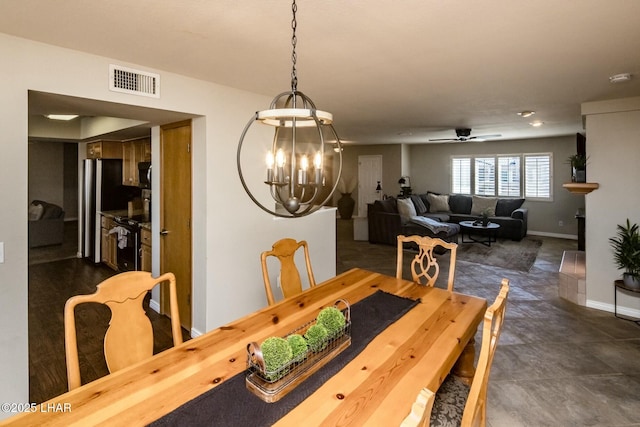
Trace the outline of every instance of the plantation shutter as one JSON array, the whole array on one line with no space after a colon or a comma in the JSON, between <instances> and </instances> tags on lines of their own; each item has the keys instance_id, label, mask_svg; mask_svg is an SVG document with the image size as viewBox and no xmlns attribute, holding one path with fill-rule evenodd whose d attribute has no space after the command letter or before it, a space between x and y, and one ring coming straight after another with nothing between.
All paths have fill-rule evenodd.
<instances>
[{"instance_id":1,"label":"plantation shutter","mask_svg":"<svg viewBox=\"0 0 640 427\"><path fill-rule=\"evenodd\" d=\"M451 192L459 194L471 194L471 158L453 158L451 170L452 172L452 185Z\"/></svg>"},{"instance_id":2,"label":"plantation shutter","mask_svg":"<svg viewBox=\"0 0 640 427\"><path fill-rule=\"evenodd\" d=\"M530 198L551 198L551 155L547 154L543 154L541 155L525 155L525 197Z\"/></svg>"},{"instance_id":3,"label":"plantation shutter","mask_svg":"<svg viewBox=\"0 0 640 427\"><path fill-rule=\"evenodd\" d=\"M520 156L512 156L508 157L498 157L498 195L508 197L520 197Z\"/></svg>"},{"instance_id":4,"label":"plantation shutter","mask_svg":"<svg viewBox=\"0 0 640 427\"><path fill-rule=\"evenodd\" d=\"M495 195L495 158L475 158L475 194L480 195L491 196Z\"/></svg>"}]
</instances>

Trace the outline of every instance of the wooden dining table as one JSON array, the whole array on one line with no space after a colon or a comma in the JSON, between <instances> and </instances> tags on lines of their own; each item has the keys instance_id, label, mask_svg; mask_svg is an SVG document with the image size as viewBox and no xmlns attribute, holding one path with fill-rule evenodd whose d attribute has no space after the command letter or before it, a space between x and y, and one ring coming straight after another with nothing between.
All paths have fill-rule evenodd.
<instances>
[{"instance_id":1,"label":"wooden dining table","mask_svg":"<svg viewBox=\"0 0 640 427\"><path fill-rule=\"evenodd\" d=\"M418 304L376 336L362 351L298 405L277 422L277 426L322 425L400 425L423 386L435 391L451 370L470 380L474 372L474 337L488 305L484 299L419 284L361 269L355 268L269 307L264 308L163 352L135 365L108 375L34 407L33 412L19 414L0 422L1 426L26 425L53 426L121 425L125 426L146 425L170 413L185 403L205 393L245 370L247 361L246 348L248 342L260 342L269 336L283 336L300 325L315 318L320 309L343 299L353 304L380 290L399 296L419 300ZM261 425L257 418L254 425Z\"/></svg>"}]
</instances>

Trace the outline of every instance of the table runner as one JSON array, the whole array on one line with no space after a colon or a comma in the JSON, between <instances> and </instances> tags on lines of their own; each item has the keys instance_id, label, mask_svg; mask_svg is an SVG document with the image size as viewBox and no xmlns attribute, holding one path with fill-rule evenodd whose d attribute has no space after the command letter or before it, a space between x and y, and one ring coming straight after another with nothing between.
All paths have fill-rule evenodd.
<instances>
[{"instance_id":1,"label":"table runner","mask_svg":"<svg viewBox=\"0 0 640 427\"><path fill-rule=\"evenodd\" d=\"M180 426L240 426L244 425L257 426L268 426L273 424L294 408L316 390L363 350L376 336L418 304L420 302L390 294L379 290L373 294L356 303L351 306L351 326L352 342L350 346L319 370L276 403L265 403L245 388L245 371L241 372L219 386L193 399L151 424L152 427Z\"/></svg>"}]
</instances>

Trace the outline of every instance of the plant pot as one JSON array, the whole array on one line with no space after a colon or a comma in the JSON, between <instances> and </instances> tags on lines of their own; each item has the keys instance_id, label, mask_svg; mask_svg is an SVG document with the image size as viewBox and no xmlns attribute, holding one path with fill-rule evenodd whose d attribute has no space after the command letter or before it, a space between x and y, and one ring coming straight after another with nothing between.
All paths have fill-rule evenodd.
<instances>
[{"instance_id":1,"label":"plant pot","mask_svg":"<svg viewBox=\"0 0 640 427\"><path fill-rule=\"evenodd\" d=\"M489 218L483 218L481 219L482 225L483 227L487 227L489 223Z\"/></svg>"},{"instance_id":2,"label":"plant pot","mask_svg":"<svg viewBox=\"0 0 640 427\"><path fill-rule=\"evenodd\" d=\"M574 178L574 182L581 183L585 183L586 181L586 170L584 169L575 169L573 170Z\"/></svg>"},{"instance_id":3,"label":"plant pot","mask_svg":"<svg viewBox=\"0 0 640 427\"><path fill-rule=\"evenodd\" d=\"M355 204L355 200L352 198L350 193L343 193L341 198L337 202L337 208L341 219L351 219L354 209Z\"/></svg>"},{"instance_id":4,"label":"plant pot","mask_svg":"<svg viewBox=\"0 0 640 427\"><path fill-rule=\"evenodd\" d=\"M631 274L627 273L623 273L623 282L627 288L640 289L640 278Z\"/></svg>"}]
</instances>

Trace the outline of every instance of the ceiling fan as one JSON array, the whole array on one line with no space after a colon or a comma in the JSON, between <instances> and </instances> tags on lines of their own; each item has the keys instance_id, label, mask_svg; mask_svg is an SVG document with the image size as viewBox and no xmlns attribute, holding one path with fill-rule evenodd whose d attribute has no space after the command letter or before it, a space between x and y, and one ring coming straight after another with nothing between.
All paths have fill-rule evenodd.
<instances>
[{"instance_id":1,"label":"ceiling fan","mask_svg":"<svg viewBox=\"0 0 640 427\"><path fill-rule=\"evenodd\" d=\"M471 132L470 128L455 128L456 138L443 138L429 139L429 141L438 142L465 142L473 140L474 141L483 141L488 138L494 138L501 137L501 134L482 135L474 136L470 136Z\"/></svg>"}]
</instances>

